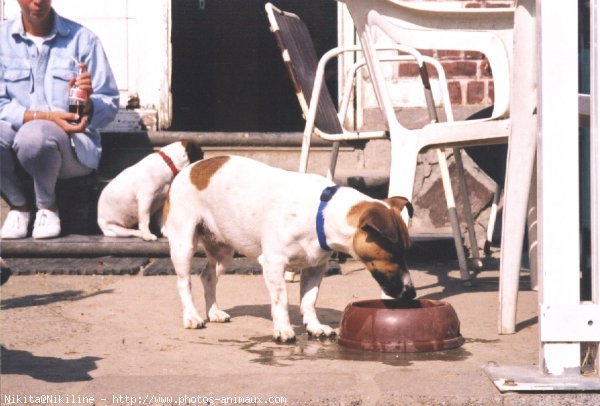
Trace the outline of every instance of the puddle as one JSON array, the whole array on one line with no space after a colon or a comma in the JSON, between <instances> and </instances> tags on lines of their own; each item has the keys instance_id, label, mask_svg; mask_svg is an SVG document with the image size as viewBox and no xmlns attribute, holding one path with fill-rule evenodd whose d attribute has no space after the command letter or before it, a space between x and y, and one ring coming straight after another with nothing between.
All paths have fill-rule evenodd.
<instances>
[{"instance_id":1,"label":"puddle","mask_svg":"<svg viewBox=\"0 0 600 406\"><path fill-rule=\"evenodd\" d=\"M500 339L481 339L467 338L466 340L465 338L465 343L473 343L488 344L499 343L500 341Z\"/></svg>"},{"instance_id":2,"label":"puddle","mask_svg":"<svg viewBox=\"0 0 600 406\"><path fill-rule=\"evenodd\" d=\"M272 341L272 336L250 337L246 340L219 340L219 343L239 345L241 349L257 357L251 361L270 366L291 366L294 362L310 360L325 360L371 362L378 362L394 366L408 366L421 361L443 361L454 362L466 359L472 354L461 347L451 350L416 353L384 353L349 349L341 346L334 340L309 339L306 335L300 335L295 344L278 344Z\"/></svg>"}]
</instances>

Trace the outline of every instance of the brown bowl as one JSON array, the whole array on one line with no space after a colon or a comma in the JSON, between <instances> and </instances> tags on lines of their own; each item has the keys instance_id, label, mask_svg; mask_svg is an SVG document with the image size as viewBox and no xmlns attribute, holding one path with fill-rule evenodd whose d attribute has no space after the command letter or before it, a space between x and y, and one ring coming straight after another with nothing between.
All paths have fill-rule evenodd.
<instances>
[{"instance_id":1,"label":"brown bowl","mask_svg":"<svg viewBox=\"0 0 600 406\"><path fill-rule=\"evenodd\" d=\"M363 350L385 352L422 352L444 350L458 347L464 343L464 339L460 334L460 323L456 313L451 305L447 302L423 299L409 301L383 300L368 300L354 302L348 305L344 311L341 322L338 343L344 347Z\"/></svg>"}]
</instances>

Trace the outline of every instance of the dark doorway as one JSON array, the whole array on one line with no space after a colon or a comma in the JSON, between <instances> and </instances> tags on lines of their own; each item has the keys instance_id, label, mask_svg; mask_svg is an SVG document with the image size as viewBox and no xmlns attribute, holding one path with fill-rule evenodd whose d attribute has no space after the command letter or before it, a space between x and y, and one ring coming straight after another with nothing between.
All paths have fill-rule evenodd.
<instances>
[{"instance_id":1,"label":"dark doorway","mask_svg":"<svg viewBox=\"0 0 600 406\"><path fill-rule=\"evenodd\" d=\"M172 74L173 116L171 130L185 131L264 132L291 131L302 131L304 124L301 111L273 35L270 31L264 7L266 1L248 0L172 0ZM298 14L306 23L313 37L318 55L337 45L337 3L331 0L272 0L276 7ZM327 74L330 90L336 95L336 67L333 63Z\"/></svg>"}]
</instances>

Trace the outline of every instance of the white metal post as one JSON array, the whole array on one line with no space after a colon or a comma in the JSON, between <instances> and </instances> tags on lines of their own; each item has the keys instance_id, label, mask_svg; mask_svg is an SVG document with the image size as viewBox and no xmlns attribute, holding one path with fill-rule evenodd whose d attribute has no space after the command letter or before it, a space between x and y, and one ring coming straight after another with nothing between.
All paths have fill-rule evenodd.
<instances>
[{"instance_id":1,"label":"white metal post","mask_svg":"<svg viewBox=\"0 0 600 406\"><path fill-rule=\"evenodd\" d=\"M600 43L600 6L598 0L590 0L590 70L591 74L590 83L590 119L591 183L591 233L592 300L596 305L600 305L600 187L600 141L599 137L600 115L600 57L598 51L598 47ZM600 344L596 343L596 371L600 371ZM600 337L596 340L600 341Z\"/></svg>"},{"instance_id":2,"label":"white metal post","mask_svg":"<svg viewBox=\"0 0 600 406\"><path fill-rule=\"evenodd\" d=\"M539 68L538 176L539 256L538 263L542 273L540 293L540 365L548 374L557 375L579 371L580 361L580 344L568 342L560 337L565 328L563 316L570 317L561 309L576 308L579 303L579 225L578 122L578 61L577 46L578 24L578 2L549 2L538 0L537 5Z\"/></svg>"},{"instance_id":3,"label":"white metal post","mask_svg":"<svg viewBox=\"0 0 600 406\"><path fill-rule=\"evenodd\" d=\"M600 391L600 358L597 353L600 342L600 208L600 142L598 136L600 113L600 61L598 56L599 18L598 0L591 0L591 64L590 97L578 96L578 3L536 0L538 55L538 132L537 136L538 268L540 272L539 301L540 347L540 367L534 372L527 366L488 366L484 370L501 391ZM580 269L579 162L579 110L590 112L591 142L591 201L592 301L580 301ZM585 349L591 348L589 342L596 350L595 376L581 373L581 343L586 343Z\"/></svg>"}]
</instances>

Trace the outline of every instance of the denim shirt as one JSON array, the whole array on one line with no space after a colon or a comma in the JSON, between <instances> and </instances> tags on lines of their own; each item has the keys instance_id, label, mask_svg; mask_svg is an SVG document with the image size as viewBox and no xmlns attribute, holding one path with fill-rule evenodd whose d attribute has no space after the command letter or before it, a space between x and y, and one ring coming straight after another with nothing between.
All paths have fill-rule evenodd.
<instances>
[{"instance_id":1,"label":"denim shirt","mask_svg":"<svg viewBox=\"0 0 600 406\"><path fill-rule=\"evenodd\" d=\"M93 106L91 119L85 132L72 134L72 141L77 157L81 163L90 168L97 170L101 153L100 135L97 130L106 126L115 118L119 104L119 92L107 58L98 37L88 29L77 23L62 17L53 10L54 24L52 31L44 41L39 51L31 39L27 38L20 14L13 19L0 23L0 120L8 122L16 132L23 124L25 110L48 111L68 111L68 85L70 80L78 74L78 66L75 60L85 63L91 75L93 92L90 99Z\"/></svg>"}]
</instances>

